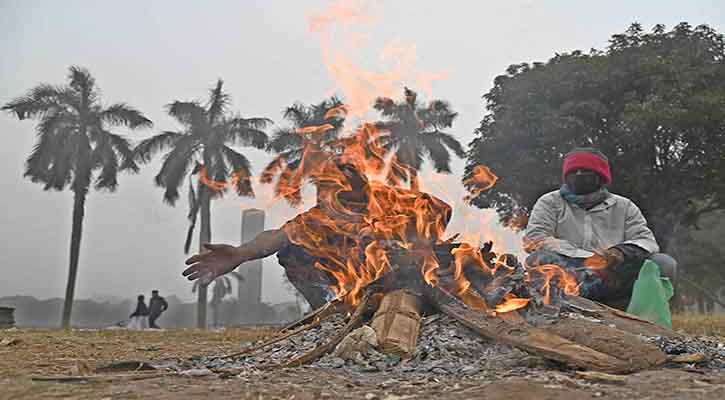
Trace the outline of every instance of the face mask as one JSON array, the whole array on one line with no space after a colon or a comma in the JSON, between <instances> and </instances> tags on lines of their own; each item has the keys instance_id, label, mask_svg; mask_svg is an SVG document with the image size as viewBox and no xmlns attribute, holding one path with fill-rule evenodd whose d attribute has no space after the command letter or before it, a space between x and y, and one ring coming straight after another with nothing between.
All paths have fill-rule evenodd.
<instances>
[{"instance_id":1,"label":"face mask","mask_svg":"<svg viewBox=\"0 0 725 400\"><path fill-rule=\"evenodd\" d=\"M565 178L566 183L569 188L574 194L581 195L592 193L600 189L601 187L601 180L598 174L591 171L579 170L568 174Z\"/></svg>"}]
</instances>

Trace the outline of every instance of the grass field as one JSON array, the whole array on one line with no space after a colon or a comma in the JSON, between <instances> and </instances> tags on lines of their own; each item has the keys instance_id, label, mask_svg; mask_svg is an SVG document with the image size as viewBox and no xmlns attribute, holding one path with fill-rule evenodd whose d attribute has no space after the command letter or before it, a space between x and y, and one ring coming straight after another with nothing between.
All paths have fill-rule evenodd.
<instances>
[{"instance_id":1,"label":"grass field","mask_svg":"<svg viewBox=\"0 0 725 400\"><path fill-rule=\"evenodd\" d=\"M683 331L689 334L693 335L716 336L725 337L725 315L713 316L694 314L677 314L673 316L673 328L679 331Z\"/></svg>"},{"instance_id":2,"label":"grass field","mask_svg":"<svg viewBox=\"0 0 725 400\"><path fill-rule=\"evenodd\" d=\"M273 332L268 329L229 329L217 332L202 332L194 330L179 330L140 332L121 330L75 330L71 331L26 329L0 330L0 388L0 400L7 398L145 398L152 397L161 399L182 398L207 398L212 393L214 397L254 399L267 398L301 399L334 398L339 391L348 391L344 398L361 398L368 393L379 390L374 382L353 386L341 376L331 375L317 376L322 372L308 371L304 373L279 371L261 376L259 383L243 384L225 380L184 377L164 377L136 382L119 381L57 384L30 381L32 376L80 375L93 374L95 369L119 361L183 360L193 356L226 354L238 351L242 344L267 336ZM651 394L670 385L669 394L676 390L706 390L701 387L693 387L691 373L664 369L641 374L632 378L633 384L620 388L630 395ZM675 328L690 334L725 337L725 316L676 315L673 319ZM582 393L570 388L561 388L549 397L543 395L546 390L553 390L550 384L533 383L528 378L517 383L521 391L542 393L542 398L587 398L587 393L599 389L588 387ZM469 398L470 392L461 397L449 396L450 388L443 383L410 389L422 398L436 397ZM692 398L716 398L725 393L725 375L721 384L707 386L706 396L696 396ZM508 381L498 389L502 397L490 397L505 399L516 386ZM477 390L481 384L473 382L462 382L462 386ZM480 390L488 396L493 394L491 386Z\"/></svg>"}]
</instances>

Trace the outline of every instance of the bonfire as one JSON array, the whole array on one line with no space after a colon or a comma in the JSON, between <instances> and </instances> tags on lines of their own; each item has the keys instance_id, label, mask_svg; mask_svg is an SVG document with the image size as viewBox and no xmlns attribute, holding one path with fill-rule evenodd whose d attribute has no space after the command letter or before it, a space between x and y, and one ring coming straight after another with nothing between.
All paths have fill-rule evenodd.
<instances>
[{"instance_id":1,"label":"bonfire","mask_svg":"<svg viewBox=\"0 0 725 400\"><path fill-rule=\"evenodd\" d=\"M260 351L316 327L334 316L345 318L344 325L313 349L271 366L283 367L304 365L330 352L350 358L363 341L382 352L406 359L413 355L419 338L421 317L443 314L482 336L573 368L622 373L655 367L667 361L667 355L653 344L641 340L641 336L674 337L674 332L634 316L578 296L580 288L600 284L606 271L595 265L583 271L567 271L556 265L525 266L514 255L493 253L491 241L479 246L457 240L458 234L445 239L446 226L451 217L451 207L436 197L420 191L403 189L396 185L394 170L403 166L385 156L385 134L365 123L355 134L340 141L339 146L323 150L312 140L308 141L299 168L288 170L280 158L276 172L283 179L282 196L299 200L304 182L313 181L318 187L317 206L288 222L283 229L291 242L306 255L300 258L304 268L315 268L329 276L336 296L333 300L283 329L277 337L230 356L240 356ZM467 184L485 190L496 184L496 176L482 165ZM323 128L303 134L324 132ZM358 191L362 184L366 189L363 194Z\"/></svg>"}]
</instances>

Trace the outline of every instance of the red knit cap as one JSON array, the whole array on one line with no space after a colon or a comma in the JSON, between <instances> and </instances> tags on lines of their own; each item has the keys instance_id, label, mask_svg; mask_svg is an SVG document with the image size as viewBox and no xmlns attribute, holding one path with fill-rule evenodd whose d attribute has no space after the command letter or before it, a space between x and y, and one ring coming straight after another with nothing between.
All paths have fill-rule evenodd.
<instances>
[{"instance_id":1,"label":"red knit cap","mask_svg":"<svg viewBox=\"0 0 725 400\"><path fill-rule=\"evenodd\" d=\"M605 185L611 184L612 178L610 168L607 157L596 149L590 148L577 148L566 154L564 159L562 179L569 173L578 169L583 169L593 171L599 174L602 178Z\"/></svg>"}]
</instances>

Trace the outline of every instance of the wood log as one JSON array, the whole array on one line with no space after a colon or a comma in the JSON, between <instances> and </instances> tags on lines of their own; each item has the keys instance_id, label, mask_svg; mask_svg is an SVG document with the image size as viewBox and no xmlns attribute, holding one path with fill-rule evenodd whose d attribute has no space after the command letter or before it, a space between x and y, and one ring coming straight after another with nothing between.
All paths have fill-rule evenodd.
<instances>
[{"instance_id":1,"label":"wood log","mask_svg":"<svg viewBox=\"0 0 725 400\"><path fill-rule=\"evenodd\" d=\"M617 329L637 335L652 336L660 336L670 338L681 336L674 331L620 310L612 308L600 303L578 296L566 296L565 301L570 306L577 312L590 317L601 320L607 325L614 325Z\"/></svg>"},{"instance_id":2,"label":"wood log","mask_svg":"<svg viewBox=\"0 0 725 400\"><path fill-rule=\"evenodd\" d=\"M510 322L502 318L493 317L481 312L469 309L449 295L437 288L432 288L426 292L426 298L443 313L452 317L467 327L488 338L516 347L533 354L577 368L595 370L614 373L633 372L630 364L611 356L573 342L553 333L519 322Z\"/></svg>"},{"instance_id":3,"label":"wood log","mask_svg":"<svg viewBox=\"0 0 725 400\"><path fill-rule=\"evenodd\" d=\"M634 371L652 368L667 362L667 355L655 345L645 342L637 335L611 327L607 325L583 319L562 318L552 324L545 327L546 331L552 332L568 340L609 355L621 360L629 365L629 370Z\"/></svg>"},{"instance_id":4,"label":"wood log","mask_svg":"<svg viewBox=\"0 0 725 400\"><path fill-rule=\"evenodd\" d=\"M405 359L411 357L416 347L420 326L422 303L420 296L402 288L386 294L381 301L378 309L374 315L370 325L375 331L377 336L379 350L387 354L393 354Z\"/></svg>"}]
</instances>

